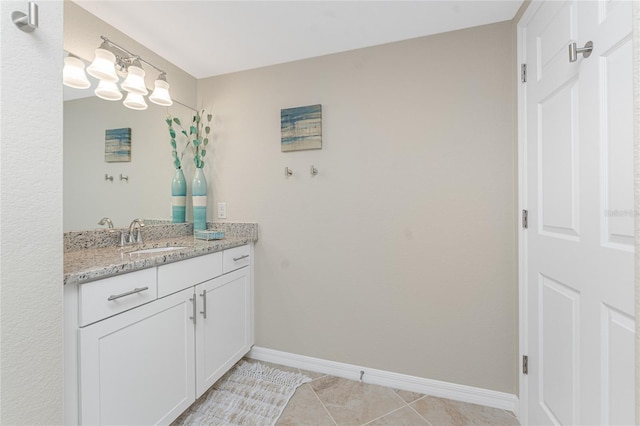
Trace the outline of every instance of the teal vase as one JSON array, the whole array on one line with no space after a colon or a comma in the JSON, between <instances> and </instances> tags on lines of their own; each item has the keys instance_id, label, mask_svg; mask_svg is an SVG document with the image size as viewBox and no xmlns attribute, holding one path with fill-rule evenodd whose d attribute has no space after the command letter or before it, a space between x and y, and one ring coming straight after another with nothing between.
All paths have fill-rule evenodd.
<instances>
[{"instance_id":1,"label":"teal vase","mask_svg":"<svg viewBox=\"0 0 640 426\"><path fill-rule=\"evenodd\" d=\"M193 219L194 223L194 230L206 230L207 226L206 219L207 197L207 183L202 168L196 168L193 179L192 184Z\"/></svg>"},{"instance_id":2,"label":"teal vase","mask_svg":"<svg viewBox=\"0 0 640 426\"><path fill-rule=\"evenodd\" d=\"M175 170L171 185L172 205L172 223L185 223L186 203L186 196L187 188L185 176L181 168Z\"/></svg>"}]
</instances>

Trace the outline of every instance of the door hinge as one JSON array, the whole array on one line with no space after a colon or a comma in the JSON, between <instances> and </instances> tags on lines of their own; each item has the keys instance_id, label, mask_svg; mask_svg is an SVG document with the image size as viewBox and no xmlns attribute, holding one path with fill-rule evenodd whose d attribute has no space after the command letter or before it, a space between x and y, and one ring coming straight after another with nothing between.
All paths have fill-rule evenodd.
<instances>
[{"instance_id":1,"label":"door hinge","mask_svg":"<svg viewBox=\"0 0 640 426\"><path fill-rule=\"evenodd\" d=\"M522 364L522 370L523 374L528 375L528 357L527 355L523 355Z\"/></svg>"},{"instance_id":2,"label":"door hinge","mask_svg":"<svg viewBox=\"0 0 640 426\"><path fill-rule=\"evenodd\" d=\"M522 228L527 229L528 229L528 210L522 210Z\"/></svg>"},{"instance_id":3,"label":"door hinge","mask_svg":"<svg viewBox=\"0 0 640 426\"><path fill-rule=\"evenodd\" d=\"M526 83L527 81L527 65L525 64L521 64L521 81L522 83Z\"/></svg>"}]
</instances>

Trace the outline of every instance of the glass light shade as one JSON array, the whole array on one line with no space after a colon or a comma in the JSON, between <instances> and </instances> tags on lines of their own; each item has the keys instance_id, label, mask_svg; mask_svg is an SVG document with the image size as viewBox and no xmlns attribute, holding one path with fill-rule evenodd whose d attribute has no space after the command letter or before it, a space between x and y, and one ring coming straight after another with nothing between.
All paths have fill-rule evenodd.
<instances>
[{"instance_id":1,"label":"glass light shade","mask_svg":"<svg viewBox=\"0 0 640 426\"><path fill-rule=\"evenodd\" d=\"M101 80L98 86L95 90L95 94L102 99L113 101L119 100L124 96L117 87L116 83L108 81Z\"/></svg>"},{"instance_id":2,"label":"glass light shade","mask_svg":"<svg viewBox=\"0 0 640 426\"><path fill-rule=\"evenodd\" d=\"M143 95L147 95L148 91L146 88L144 80L145 73L143 69L139 67L134 65L130 65L127 70L128 75L125 80L121 85L122 89L132 93Z\"/></svg>"},{"instance_id":3,"label":"glass light shade","mask_svg":"<svg viewBox=\"0 0 640 426\"><path fill-rule=\"evenodd\" d=\"M119 80L115 70L115 55L111 52L101 48L95 49L95 58L91 65L87 68L87 72L94 77L107 81L116 82Z\"/></svg>"},{"instance_id":4,"label":"glass light shade","mask_svg":"<svg viewBox=\"0 0 640 426\"><path fill-rule=\"evenodd\" d=\"M64 58L63 79L63 84L70 87L78 89L85 89L89 88L91 84L86 75L84 70L85 64L78 58L70 56Z\"/></svg>"},{"instance_id":5,"label":"glass light shade","mask_svg":"<svg viewBox=\"0 0 640 426\"><path fill-rule=\"evenodd\" d=\"M136 93L130 92L127 96L124 102L123 102L125 106L131 109L138 110L144 110L148 107L142 95Z\"/></svg>"},{"instance_id":6,"label":"glass light shade","mask_svg":"<svg viewBox=\"0 0 640 426\"><path fill-rule=\"evenodd\" d=\"M173 103L168 90L170 86L169 83L164 80L159 79L155 81L155 87L153 93L149 96L149 100L154 103L158 105L165 106L171 106Z\"/></svg>"}]
</instances>

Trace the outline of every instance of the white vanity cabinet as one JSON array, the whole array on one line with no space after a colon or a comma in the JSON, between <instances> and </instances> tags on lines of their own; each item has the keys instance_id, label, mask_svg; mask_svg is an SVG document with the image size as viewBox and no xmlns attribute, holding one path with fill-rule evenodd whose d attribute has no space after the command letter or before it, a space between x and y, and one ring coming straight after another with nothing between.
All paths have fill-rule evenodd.
<instances>
[{"instance_id":1,"label":"white vanity cabinet","mask_svg":"<svg viewBox=\"0 0 640 426\"><path fill-rule=\"evenodd\" d=\"M195 290L201 306L196 324L196 398L199 397L241 358L249 351L253 342L252 326L253 322L253 315L249 268L246 267L198 285Z\"/></svg>"},{"instance_id":2,"label":"white vanity cabinet","mask_svg":"<svg viewBox=\"0 0 640 426\"><path fill-rule=\"evenodd\" d=\"M146 425L169 424L191 405L195 398L195 380L194 335L191 317L192 313L193 289L187 289L83 328L79 329L80 391L81 424L90 425Z\"/></svg>"},{"instance_id":3,"label":"white vanity cabinet","mask_svg":"<svg viewBox=\"0 0 640 426\"><path fill-rule=\"evenodd\" d=\"M251 283L251 253L249 244L216 253L158 267L158 295L168 294L189 286L194 286L196 295L195 336L196 360L196 399L200 396L240 359L249 351L253 342L253 293Z\"/></svg>"},{"instance_id":4,"label":"white vanity cabinet","mask_svg":"<svg viewBox=\"0 0 640 426\"><path fill-rule=\"evenodd\" d=\"M253 342L253 244L248 245L84 284L65 286L65 424L102 425L168 425L174 420L251 349Z\"/></svg>"}]
</instances>

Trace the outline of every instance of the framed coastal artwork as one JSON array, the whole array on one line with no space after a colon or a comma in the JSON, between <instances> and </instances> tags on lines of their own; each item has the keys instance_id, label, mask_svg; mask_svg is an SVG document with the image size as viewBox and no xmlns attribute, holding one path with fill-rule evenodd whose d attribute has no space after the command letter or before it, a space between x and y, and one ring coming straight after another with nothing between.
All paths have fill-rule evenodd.
<instances>
[{"instance_id":1,"label":"framed coastal artwork","mask_svg":"<svg viewBox=\"0 0 640 426\"><path fill-rule=\"evenodd\" d=\"M322 109L320 104L314 105L291 108L281 110L281 151L286 152L303 150L322 149Z\"/></svg>"},{"instance_id":2,"label":"framed coastal artwork","mask_svg":"<svg viewBox=\"0 0 640 426\"><path fill-rule=\"evenodd\" d=\"M105 132L105 162L131 162L131 128L121 128L119 129L107 129Z\"/></svg>"}]
</instances>

